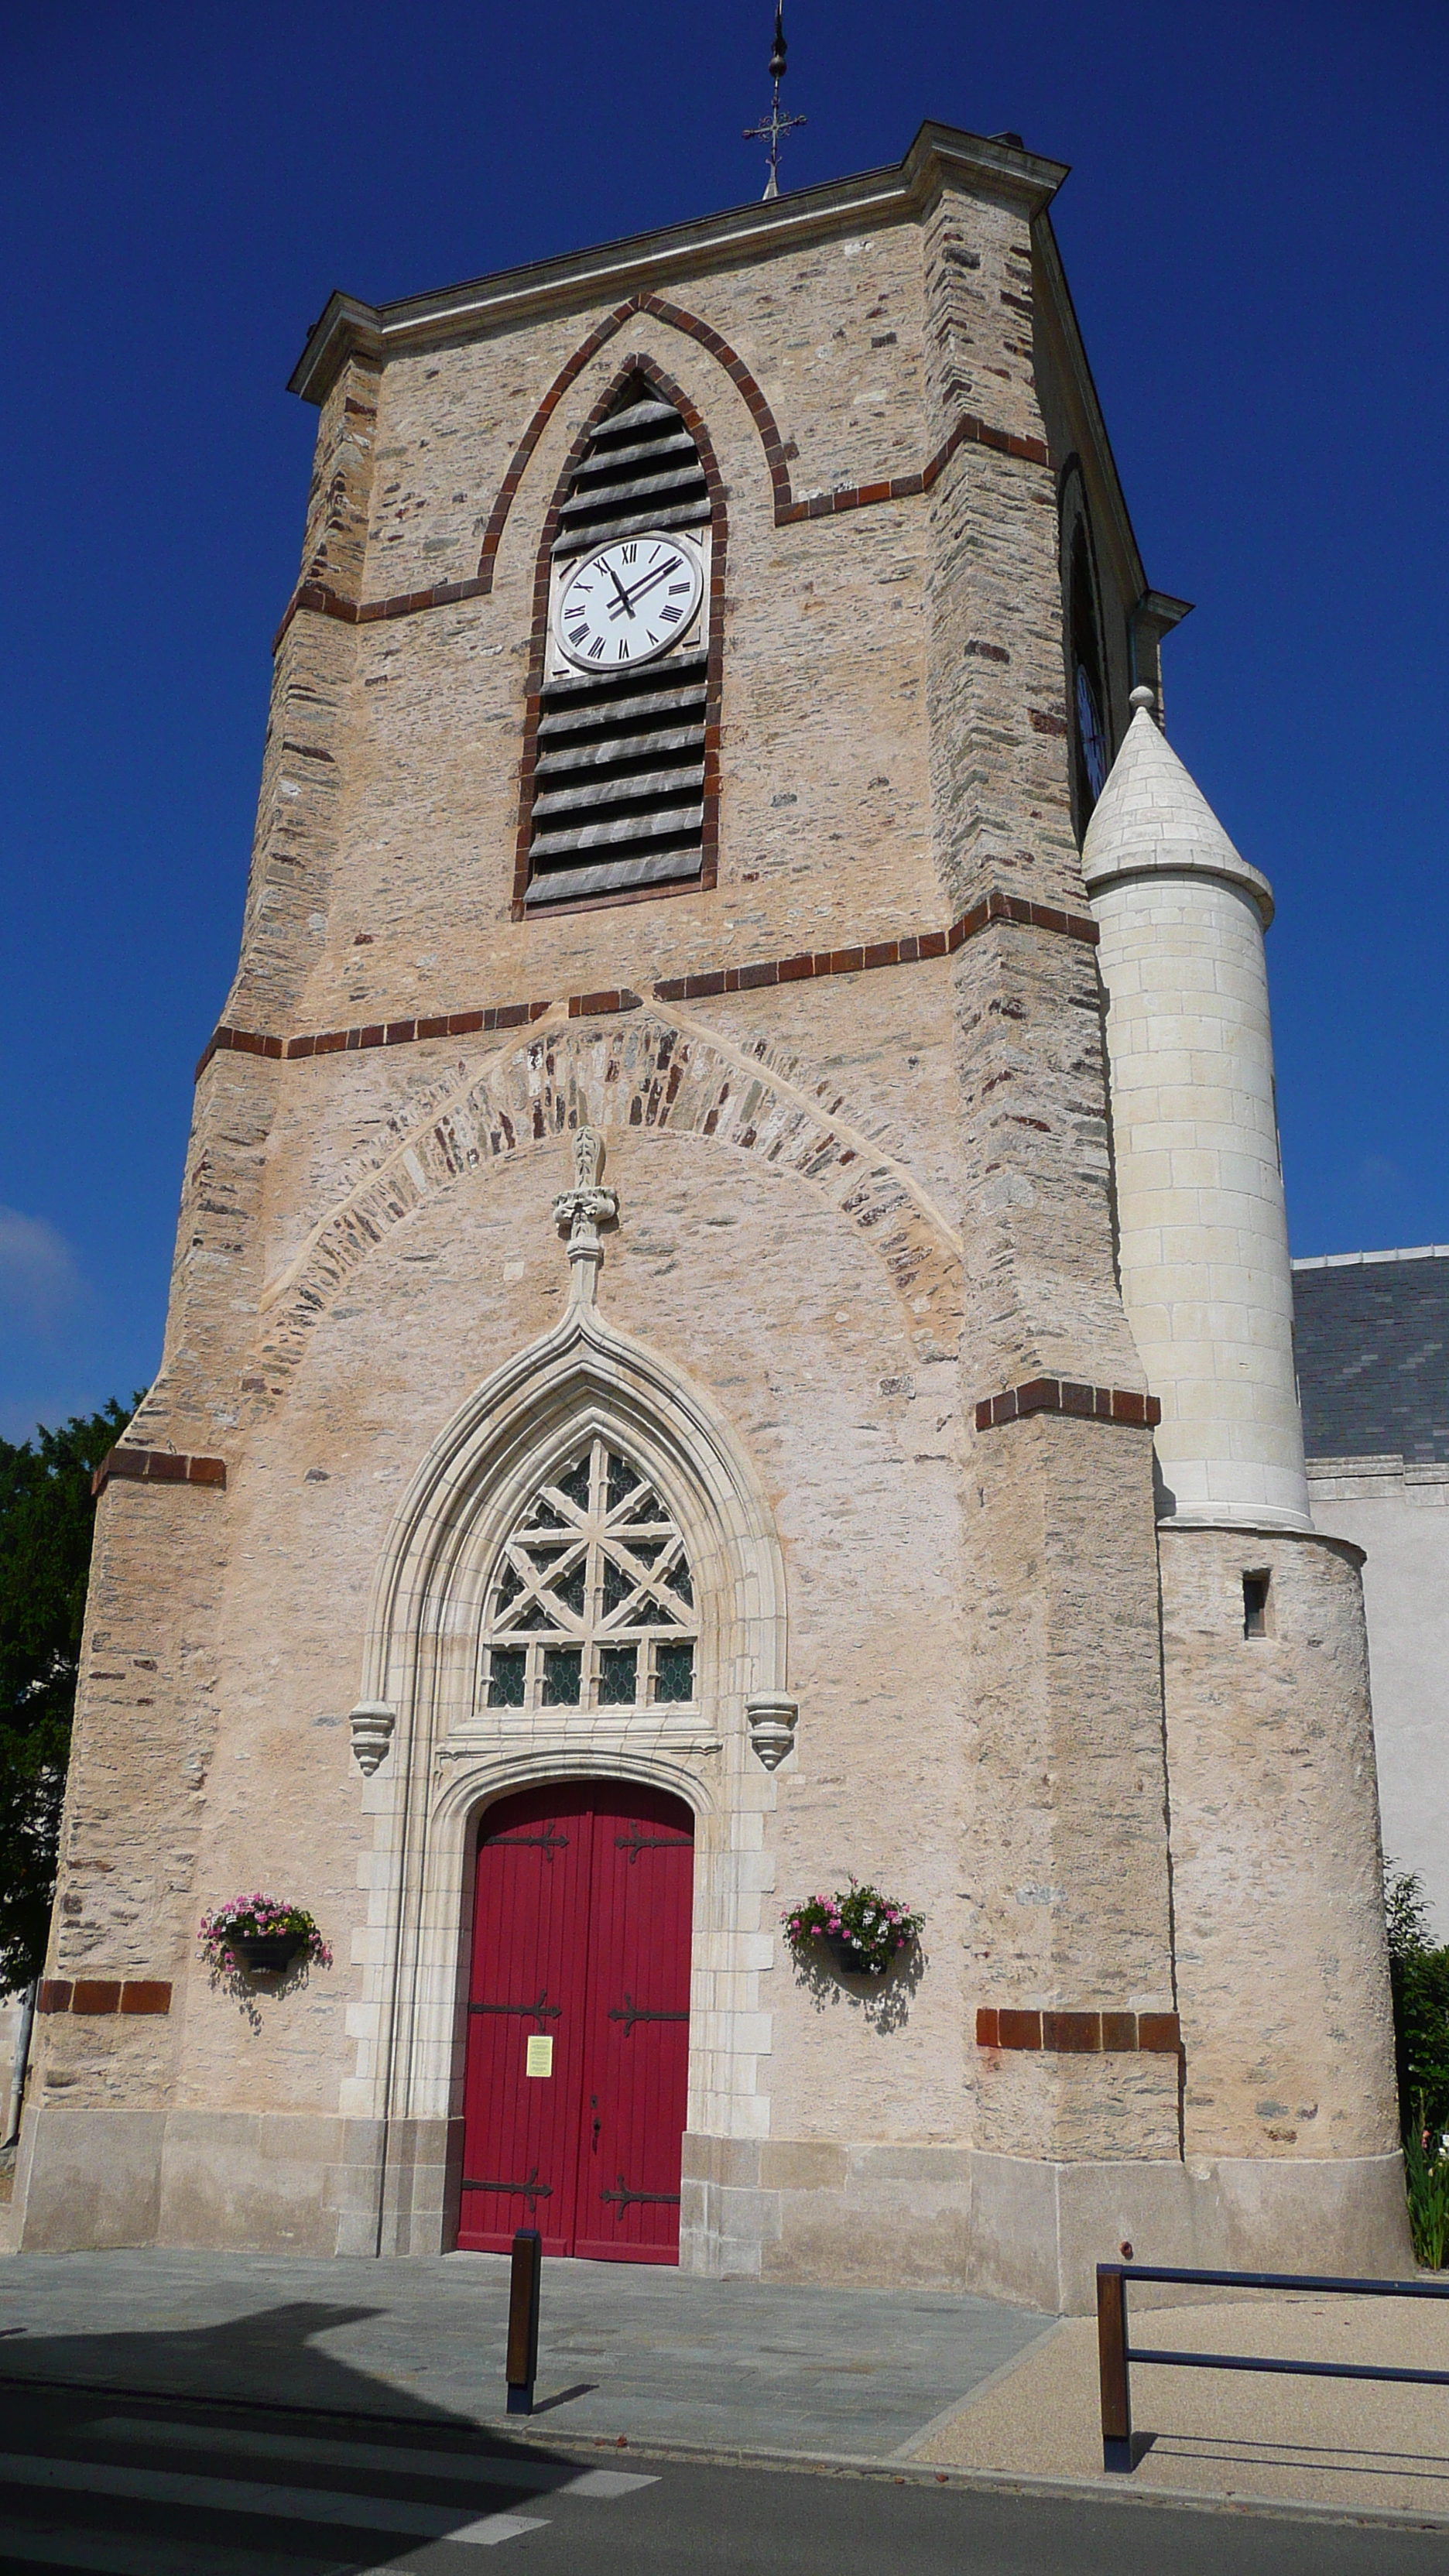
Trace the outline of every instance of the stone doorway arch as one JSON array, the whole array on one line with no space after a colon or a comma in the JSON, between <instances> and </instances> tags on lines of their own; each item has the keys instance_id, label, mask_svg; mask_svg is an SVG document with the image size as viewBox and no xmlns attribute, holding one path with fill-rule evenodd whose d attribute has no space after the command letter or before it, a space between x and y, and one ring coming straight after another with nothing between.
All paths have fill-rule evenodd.
<instances>
[{"instance_id":1,"label":"stone doorway arch","mask_svg":"<svg viewBox=\"0 0 1449 2576\"><path fill-rule=\"evenodd\" d=\"M770 2043L757 1982L774 1949L766 1923L765 1819L777 1799L773 1774L750 1746L748 1707L788 1706L784 1562L768 1502L748 1454L711 1398L672 1364L598 1313L588 1262L575 1262L575 1288L560 1323L479 1387L427 1452L395 1517L374 1584L359 1703L390 1748L362 1790L373 1825L363 2002L354 2008L358 2055L339 2108L377 2125L376 2252L436 2251L455 2234L461 2170L468 1961L479 1816L494 1800L520 1788L587 1775L640 1782L682 1799L696 1817L688 2129L712 2137L760 2139L769 2128L760 2062ZM690 1707L523 1711L479 1705L479 1648L491 1575L525 1502L560 1461L596 1437L615 1443L651 1481L684 1541L695 1588L700 1680ZM681 2262L707 2268L710 2252L684 2229Z\"/></svg>"}]
</instances>

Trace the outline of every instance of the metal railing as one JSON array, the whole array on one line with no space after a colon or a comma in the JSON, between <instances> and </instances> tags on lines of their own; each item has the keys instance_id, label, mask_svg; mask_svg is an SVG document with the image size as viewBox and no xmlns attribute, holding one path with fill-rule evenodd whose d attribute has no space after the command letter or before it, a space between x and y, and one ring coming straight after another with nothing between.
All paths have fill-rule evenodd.
<instances>
[{"instance_id":1,"label":"metal railing","mask_svg":"<svg viewBox=\"0 0 1449 2576\"><path fill-rule=\"evenodd\" d=\"M1259 2372L1306 2377L1385 2381L1449 2386L1449 2371L1163 2349L1130 2344L1126 2285L1129 2280L1234 2288L1433 2300L1449 2300L1449 2284L1322 2276L1224 2271L1122 2263L1097 2266L1098 2345L1104 2471L1130 2475L1134 2467L1131 2410L1130 2367L1133 2362L1191 2368Z\"/></svg>"}]
</instances>

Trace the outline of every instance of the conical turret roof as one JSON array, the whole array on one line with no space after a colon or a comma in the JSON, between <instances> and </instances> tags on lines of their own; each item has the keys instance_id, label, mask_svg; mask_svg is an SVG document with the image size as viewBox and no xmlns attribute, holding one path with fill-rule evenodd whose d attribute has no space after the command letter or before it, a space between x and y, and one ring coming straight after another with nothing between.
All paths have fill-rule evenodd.
<instances>
[{"instance_id":1,"label":"conical turret roof","mask_svg":"<svg viewBox=\"0 0 1449 2576\"><path fill-rule=\"evenodd\" d=\"M1082 856L1087 891L1094 894L1116 879L1158 871L1201 872L1229 880L1253 895L1266 929L1273 916L1273 895L1267 878L1242 858L1208 803L1152 717L1150 691L1133 691L1136 711L1088 826Z\"/></svg>"}]
</instances>

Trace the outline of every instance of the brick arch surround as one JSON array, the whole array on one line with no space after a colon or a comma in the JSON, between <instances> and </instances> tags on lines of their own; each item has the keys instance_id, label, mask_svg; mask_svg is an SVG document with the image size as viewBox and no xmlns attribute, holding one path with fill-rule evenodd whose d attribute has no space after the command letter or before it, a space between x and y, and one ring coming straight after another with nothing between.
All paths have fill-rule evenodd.
<instances>
[{"instance_id":1,"label":"brick arch surround","mask_svg":"<svg viewBox=\"0 0 1449 2576\"><path fill-rule=\"evenodd\" d=\"M575 468L630 377L642 379L675 408L692 435L702 465L710 502L711 556L706 618L708 645L700 876L688 883L708 890L717 884L723 655L723 606L727 570L728 522L723 480L704 418L684 390L645 354L632 353L623 360L571 444L545 514L536 560L512 910L514 920L525 918L537 741L546 650L552 548ZM640 891L655 899L664 889L652 886ZM631 901L635 895L614 896L605 902Z\"/></svg>"},{"instance_id":2,"label":"brick arch surround","mask_svg":"<svg viewBox=\"0 0 1449 2576\"><path fill-rule=\"evenodd\" d=\"M254 1396L280 1392L305 1355L310 1334L339 1292L379 1246L421 1206L470 1175L551 1142L579 1125L716 1139L723 1148L795 1173L855 1227L884 1268L920 1349L954 1348L960 1313L960 1244L953 1228L886 1139L849 1119L837 1084L762 1042L738 1048L715 1033L649 1012L587 1030L572 1021L480 1066L460 1066L397 1117L387 1148L355 1170L351 1185L264 1298Z\"/></svg>"},{"instance_id":3,"label":"brick arch surround","mask_svg":"<svg viewBox=\"0 0 1449 2576\"><path fill-rule=\"evenodd\" d=\"M700 318L658 296L637 293L603 317L566 362L540 402L513 455L492 508L483 539L478 574L483 596L491 592L494 562L511 507L534 450L557 405L585 367L635 314L646 314L693 339L717 360L739 391L758 430L771 478L776 517L791 504L790 480L783 443L770 404L750 370L718 332Z\"/></svg>"}]
</instances>

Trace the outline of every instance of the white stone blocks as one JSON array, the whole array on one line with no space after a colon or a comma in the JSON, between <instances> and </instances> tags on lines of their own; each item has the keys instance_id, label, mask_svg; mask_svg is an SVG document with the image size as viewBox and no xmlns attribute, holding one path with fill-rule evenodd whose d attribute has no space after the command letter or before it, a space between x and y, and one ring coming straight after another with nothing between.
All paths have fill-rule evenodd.
<instances>
[{"instance_id":1,"label":"white stone blocks","mask_svg":"<svg viewBox=\"0 0 1449 2576\"><path fill-rule=\"evenodd\" d=\"M1254 1518L1296 1528L1309 1525L1292 1344L1291 1274L1273 1105L1271 1036L1262 931L1270 906L1266 883L1240 859L1144 710L1138 713L1089 829L1084 866L1101 935L1099 960L1106 999L1122 1295L1153 1393L1163 1407L1156 1442L1167 1511L1184 1516Z\"/></svg>"}]
</instances>

